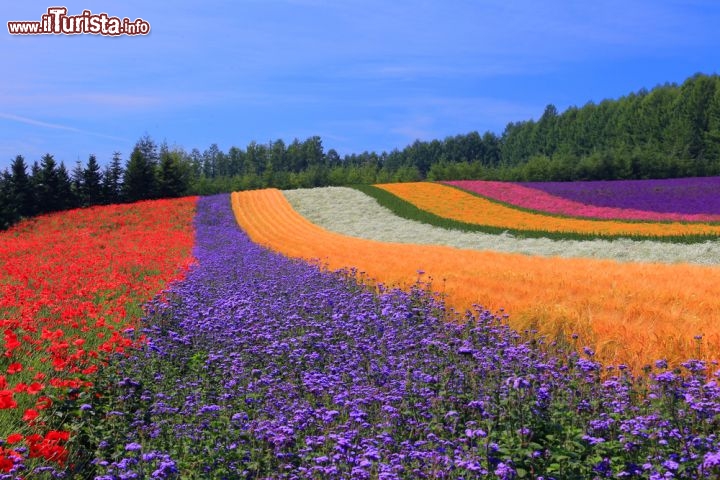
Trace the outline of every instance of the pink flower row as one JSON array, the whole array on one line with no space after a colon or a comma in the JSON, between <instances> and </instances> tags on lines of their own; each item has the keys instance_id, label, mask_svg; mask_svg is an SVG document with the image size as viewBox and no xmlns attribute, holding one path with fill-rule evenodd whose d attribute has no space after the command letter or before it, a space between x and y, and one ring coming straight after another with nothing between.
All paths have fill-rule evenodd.
<instances>
[{"instance_id":1,"label":"pink flower row","mask_svg":"<svg viewBox=\"0 0 720 480\"><path fill-rule=\"evenodd\" d=\"M486 197L519 207L549 213L575 217L626 220L662 221L713 222L720 221L720 215L657 212L641 210L594 206L558 197L539 190L527 187L512 182L462 180L442 182Z\"/></svg>"}]
</instances>

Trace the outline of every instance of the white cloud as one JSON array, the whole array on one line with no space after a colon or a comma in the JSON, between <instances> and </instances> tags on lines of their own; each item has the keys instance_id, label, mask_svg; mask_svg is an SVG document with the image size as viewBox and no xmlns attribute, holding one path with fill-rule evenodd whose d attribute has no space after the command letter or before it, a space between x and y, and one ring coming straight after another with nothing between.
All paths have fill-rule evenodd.
<instances>
[{"instance_id":1,"label":"white cloud","mask_svg":"<svg viewBox=\"0 0 720 480\"><path fill-rule=\"evenodd\" d=\"M65 125L54 123L46 122L12 114L0 112L0 119L3 119L15 122L39 127L72 132L80 134L109 139L113 140L128 141L127 139L110 135L88 131Z\"/></svg>"}]
</instances>

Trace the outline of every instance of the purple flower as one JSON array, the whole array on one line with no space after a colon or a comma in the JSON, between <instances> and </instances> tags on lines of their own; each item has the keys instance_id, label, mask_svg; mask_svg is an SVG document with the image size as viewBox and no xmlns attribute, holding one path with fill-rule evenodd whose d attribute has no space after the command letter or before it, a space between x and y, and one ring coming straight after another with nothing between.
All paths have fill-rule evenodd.
<instances>
[{"instance_id":1,"label":"purple flower","mask_svg":"<svg viewBox=\"0 0 720 480\"><path fill-rule=\"evenodd\" d=\"M516 471L508 464L501 462L500 461L493 473L503 480L509 480L515 478Z\"/></svg>"},{"instance_id":2,"label":"purple flower","mask_svg":"<svg viewBox=\"0 0 720 480\"><path fill-rule=\"evenodd\" d=\"M560 197L595 206L642 210L653 212L718 215L720 211L720 199L717 194L720 189L720 177L699 177L653 180L590 181L578 182L534 182L522 184Z\"/></svg>"},{"instance_id":3,"label":"purple flower","mask_svg":"<svg viewBox=\"0 0 720 480\"><path fill-rule=\"evenodd\" d=\"M704 455L703 460L703 468L708 470L712 470L720 467L720 450L715 452L709 452Z\"/></svg>"},{"instance_id":4,"label":"purple flower","mask_svg":"<svg viewBox=\"0 0 720 480\"><path fill-rule=\"evenodd\" d=\"M639 379L621 365L611 370L558 342L527 342L507 325L506 314L494 314L479 307L458 322L447 322L450 311L422 287L406 292L388 287L374 288L357 283L356 272L330 272L308 262L289 259L256 245L237 226L226 196L199 199L196 221L195 265L145 310L149 312L136 332L149 338L148 346L113 364L109 405L122 405L115 415L89 419L106 422L108 440L93 463L97 477L139 474L143 478L176 478L180 466L191 465L198 476L236 478L475 478L489 475L507 479L525 476L553 479L552 458L572 448L574 478L678 475L720 468L720 448L715 422L720 412L720 386L707 380L702 362L691 361L681 373L666 371ZM134 455L117 460L118 443ZM183 452L181 460L169 457L169 452Z\"/></svg>"}]
</instances>

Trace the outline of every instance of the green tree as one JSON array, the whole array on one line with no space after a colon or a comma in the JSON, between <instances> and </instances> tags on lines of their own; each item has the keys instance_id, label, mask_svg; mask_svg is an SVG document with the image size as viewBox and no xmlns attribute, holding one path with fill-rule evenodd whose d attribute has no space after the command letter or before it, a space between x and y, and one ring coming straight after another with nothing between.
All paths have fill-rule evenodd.
<instances>
[{"instance_id":1,"label":"green tree","mask_svg":"<svg viewBox=\"0 0 720 480\"><path fill-rule=\"evenodd\" d=\"M219 174L218 165L218 161L222 152L220 150L217 144L213 143L210 147L203 152L202 157L202 173L205 177L210 178L214 178Z\"/></svg>"},{"instance_id":2,"label":"green tree","mask_svg":"<svg viewBox=\"0 0 720 480\"><path fill-rule=\"evenodd\" d=\"M73 190L77 197L82 197L83 172L83 166L79 158L76 162L71 174L71 182Z\"/></svg>"},{"instance_id":3,"label":"green tree","mask_svg":"<svg viewBox=\"0 0 720 480\"><path fill-rule=\"evenodd\" d=\"M157 186L154 164L145 156L139 145L136 145L132 152L125 168L123 184L124 188L124 195L128 201L132 202L142 200L156 198Z\"/></svg>"},{"instance_id":4,"label":"green tree","mask_svg":"<svg viewBox=\"0 0 720 480\"><path fill-rule=\"evenodd\" d=\"M298 173L305 170L308 165L308 160L305 154L303 145L296 137L287 147L285 154L287 164L290 171Z\"/></svg>"},{"instance_id":5,"label":"green tree","mask_svg":"<svg viewBox=\"0 0 720 480\"><path fill-rule=\"evenodd\" d=\"M42 213L58 211L61 207L58 196L58 190L59 182L56 162L51 154L47 153L42 157L36 179L35 177L38 205L38 212Z\"/></svg>"},{"instance_id":6,"label":"green tree","mask_svg":"<svg viewBox=\"0 0 720 480\"><path fill-rule=\"evenodd\" d=\"M167 198L179 197L187 194L190 166L183 162L180 152L174 151L161 151L159 168L157 177L158 183L158 189L160 197Z\"/></svg>"},{"instance_id":7,"label":"green tree","mask_svg":"<svg viewBox=\"0 0 720 480\"><path fill-rule=\"evenodd\" d=\"M268 142L268 154L270 158L270 162L273 166L275 168L280 171L293 171L286 149L285 143L280 139L273 142Z\"/></svg>"},{"instance_id":8,"label":"green tree","mask_svg":"<svg viewBox=\"0 0 720 480\"><path fill-rule=\"evenodd\" d=\"M14 223L20 218L19 209L11 190L11 173L6 169L1 171L0 172L0 230L4 230Z\"/></svg>"},{"instance_id":9,"label":"green tree","mask_svg":"<svg viewBox=\"0 0 720 480\"><path fill-rule=\"evenodd\" d=\"M19 220L20 218L14 196L11 190L11 175L7 170L3 170L0 174L0 230L6 229Z\"/></svg>"},{"instance_id":10,"label":"green tree","mask_svg":"<svg viewBox=\"0 0 720 480\"><path fill-rule=\"evenodd\" d=\"M113 154L110 164L106 166L102 178L102 185L101 189L104 203L109 204L120 203L123 199L123 184L122 184L124 172L121 161L121 153L116 151Z\"/></svg>"},{"instance_id":11,"label":"green tree","mask_svg":"<svg viewBox=\"0 0 720 480\"><path fill-rule=\"evenodd\" d=\"M36 204L33 186L27 172L27 167L22 155L17 155L11 165L8 181L6 187L10 196L10 200L15 206L17 213L20 217L30 217L36 214Z\"/></svg>"},{"instance_id":12,"label":"green tree","mask_svg":"<svg viewBox=\"0 0 720 480\"><path fill-rule=\"evenodd\" d=\"M153 168L157 165L159 160L158 147L154 140L146 133L136 143L135 147L139 149L143 156L146 162L150 164Z\"/></svg>"},{"instance_id":13,"label":"green tree","mask_svg":"<svg viewBox=\"0 0 720 480\"><path fill-rule=\"evenodd\" d=\"M244 151L237 147L234 146L229 149L228 153L229 167L229 175L232 176L240 175L244 172L245 155Z\"/></svg>"},{"instance_id":14,"label":"green tree","mask_svg":"<svg viewBox=\"0 0 720 480\"><path fill-rule=\"evenodd\" d=\"M96 205L101 203L102 197L102 184L103 180L99 165L97 162L95 155L90 154L87 164L82 173L81 196L81 204L84 206Z\"/></svg>"},{"instance_id":15,"label":"green tree","mask_svg":"<svg viewBox=\"0 0 720 480\"><path fill-rule=\"evenodd\" d=\"M58 210L64 210L77 207L79 204L79 200L72 188L72 182L68 171L62 161L57 169L57 171L56 204Z\"/></svg>"},{"instance_id":16,"label":"green tree","mask_svg":"<svg viewBox=\"0 0 720 480\"><path fill-rule=\"evenodd\" d=\"M302 145L302 153L309 167L324 165L325 161L325 155L320 136L314 136L305 140Z\"/></svg>"}]
</instances>

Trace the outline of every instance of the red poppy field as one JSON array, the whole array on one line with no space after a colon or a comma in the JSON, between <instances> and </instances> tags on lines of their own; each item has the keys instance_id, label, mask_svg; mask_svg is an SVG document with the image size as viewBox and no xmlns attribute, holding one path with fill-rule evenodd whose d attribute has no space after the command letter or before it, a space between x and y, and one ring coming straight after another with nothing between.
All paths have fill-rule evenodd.
<instances>
[{"instance_id":1,"label":"red poppy field","mask_svg":"<svg viewBox=\"0 0 720 480\"><path fill-rule=\"evenodd\" d=\"M164 288L170 281L180 278L191 262L191 250L194 239L192 224L197 198L149 201L133 204L89 208L48 215L25 221L0 234L0 323L3 339L0 360L0 439L5 440L5 447L0 449L0 471L9 471L20 456L63 464L67 457L66 445L70 432L51 429L42 419L42 410L91 386L95 372L111 354L122 354L128 346L143 339L134 336L132 330L141 314L140 305Z\"/></svg>"}]
</instances>

